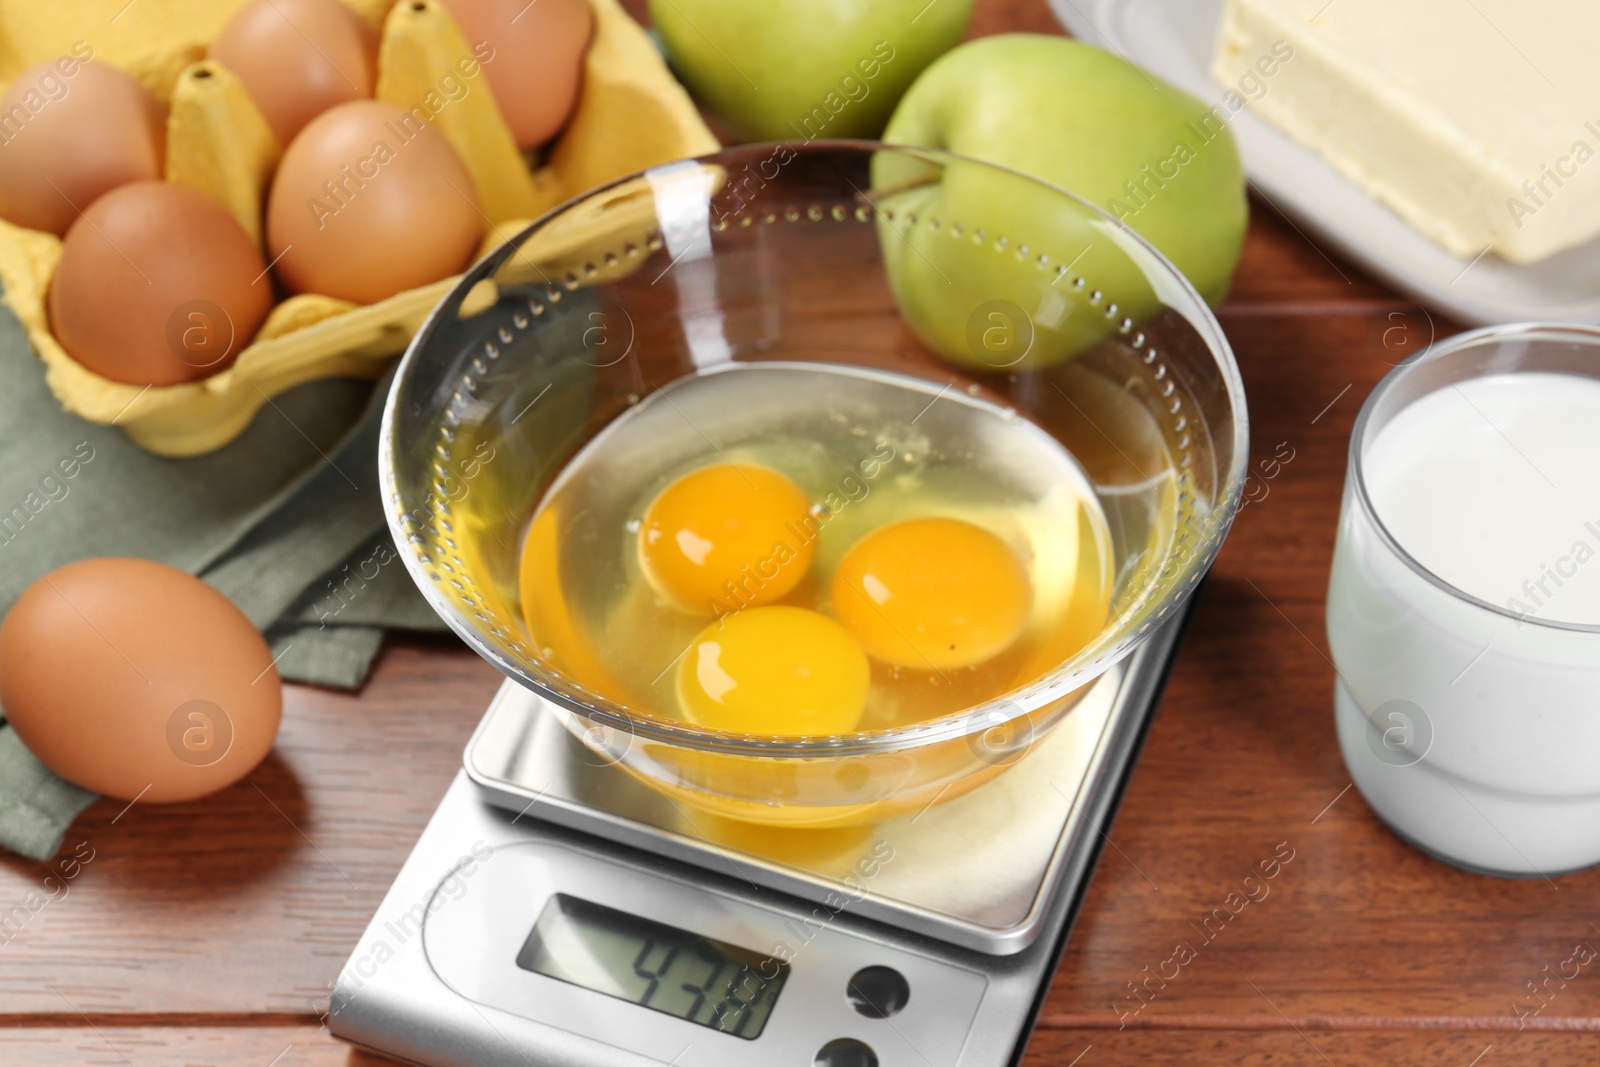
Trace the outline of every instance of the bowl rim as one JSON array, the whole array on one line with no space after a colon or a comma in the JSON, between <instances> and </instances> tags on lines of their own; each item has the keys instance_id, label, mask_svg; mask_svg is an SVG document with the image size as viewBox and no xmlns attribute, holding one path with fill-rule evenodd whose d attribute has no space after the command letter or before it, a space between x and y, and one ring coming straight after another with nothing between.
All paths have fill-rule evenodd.
<instances>
[{"instance_id":1,"label":"bowl rim","mask_svg":"<svg viewBox=\"0 0 1600 1067\"><path fill-rule=\"evenodd\" d=\"M511 679L543 699L612 733L603 739L609 745L641 739L680 748L747 757L807 759L878 755L905 751L955 739L974 738L1032 713L1068 703L1143 644L1155 630L1184 614L1177 609L1209 571L1239 511L1248 464L1249 418L1241 372L1219 321L1202 296L1166 256L1124 222L1077 193L1008 166L940 149L859 139L820 139L804 142L754 142L637 171L595 187L548 210L474 263L430 312L399 360L384 405L378 443L378 472L387 525L409 575L433 610L473 650ZM458 308L470 291L517 251L529 236L577 205L645 177L661 168L697 164L725 165L730 158L766 155L783 148L795 152L845 151L869 156L887 152L915 157L944 168L954 163L1000 171L1068 199L1114 227L1141 249L1192 304L1178 310L1201 337L1216 364L1232 408L1232 463L1220 473L1218 501L1199 523L1201 536L1161 602L1148 606L1145 623L1115 646L1069 673L1057 672L990 701L911 725L839 735L755 735L713 730L645 713L598 707L546 683L492 647L450 602L411 547L400 517L407 513L392 460L396 450L396 423L403 390L445 314Z\"/></svg>"}]
</instances>

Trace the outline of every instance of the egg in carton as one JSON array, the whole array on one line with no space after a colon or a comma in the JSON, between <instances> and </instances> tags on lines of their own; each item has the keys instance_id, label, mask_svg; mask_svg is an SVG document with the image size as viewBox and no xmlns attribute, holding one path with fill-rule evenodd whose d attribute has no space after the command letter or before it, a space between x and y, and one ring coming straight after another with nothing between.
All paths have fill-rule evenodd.
<instances>
[{"instance_id":1,"label":"egg in carton","mask_svg":"<svg viewBox=\"0 0 1600 1067\"><path fill-rule=\"evenodd\" d=\"M472 50L439 0L347 0L381 31L376 98L410 109L423 108L461 158L475 183L486 226L481 252L497 246L543 212L590 188L660 163L715 151L719 145L642 30L613 0L589 0L595 17L577 108L538 168L530 170L485 83L463 94L449 93L441 78L463 78ZM185 384L141 387L105 379L70 358L50 331L45 298L63 244L57 236L0 221L0 274L6 302L21 321L45 366L48 385L67 410L93 422L116 425L148 452L176 457L204 454L233 441L272 397L308 381L336 377L377 378L458 279L453 276L364 306L317 294L298 294L278 303L229 369ZM72 50L74 26L109 27L94 44L97 59L124 69L169 105L165 178L216 198L261 245L265 194L282 150L236 76L203 56L210 41L244 0L140 0L139 19L128 18L127 0L75 0L70 13L32 0L0 0L0 75L10 80L34 62Z\"/></svg>"}]
</instances>

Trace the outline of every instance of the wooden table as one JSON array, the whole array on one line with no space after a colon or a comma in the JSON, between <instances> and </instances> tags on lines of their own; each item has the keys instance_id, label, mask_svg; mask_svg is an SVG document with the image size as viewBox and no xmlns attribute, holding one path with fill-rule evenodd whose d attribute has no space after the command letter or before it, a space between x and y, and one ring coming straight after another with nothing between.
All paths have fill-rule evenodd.
<instances>
[{"instance_id":1,"label":"wooden table","mask_svg":"<svg viewBox=\"0 0 1600 1067\"><path fill-rule=\"evenodd\" d=\"M1216 566L1034 1037L1028 1063L1060 1067L1163 1063L1334 1065L1396 1063L1456 1067L1597 1062L1600 1046L1600 964L1567 982L1548 977L1583 943L1600 946L1600 872L1515 882L1468 875L1424 857L1387 832L1353 789L1335 743L1323 603L1350 428L1361 400L1392 363L1452 330L1314 243L1259 198L1233 295L1219 312L1245 375L1258 459L1293 450L1266 498L1244 510ZM291 686L277 750L248 781L202 803L172 807L97 802L72 829L65 854L93 855L63 892L44 865L0 859L0 919L34 892L54 897L15 930L0 930L0 1063L371 1067L388 1061L350 1050L318 1027L329 986L459 764L461 747L499 681L494 670L452 641L394 640L359 696ZM1273 853L1287 855L1265 898L1246 907L1207 943L1195 927ZM980 0L973 35L1009 30L1059 32L1041 0ZM1170 956L1181 941L1195 949L1174 978Z\"/></svg>"}]
</instances>

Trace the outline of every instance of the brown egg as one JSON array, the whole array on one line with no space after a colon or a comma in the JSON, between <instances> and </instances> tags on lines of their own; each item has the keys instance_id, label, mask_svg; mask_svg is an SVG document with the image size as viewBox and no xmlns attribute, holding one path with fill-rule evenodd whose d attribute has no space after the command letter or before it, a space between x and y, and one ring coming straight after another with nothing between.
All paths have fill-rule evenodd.
<instances>
[{"instance_id":1,"label":"brown egg","mask_svg":"<svg viewBox=\"0 0 1600 1067\"><path fill-rule=\"evenodd\" d=\"M366 304L456 274L469 263L480 242L484 221L470 174L442 134L399 106L377 101L358 101L336 107L314 120L287 149L276 173L267 209L267 242L279 278L293 292L312 292Z\"/></svg>"},{"instance_id":2,"label":"brown egg","mask_svg":"<svg viewBox=\"0 0 1600 1067\"><path fill-rule=\"evenodd\" d=\"M585 0L442 0L471 46L486 42L490 52L478 57L501 114L523 150L543 145L558 133L572 113L578 99L585 56L593 28L593 12Z\"/></svg>"},{"instance_id":3,"label":"brown egg","mask_svg":"<svg viewBox=\"0 0 1600 1067\"><path fill-rule=\"evenodd\" d=\"M135 385L169 385L206 377L228 367L248 342L272 307L272 293L261 254L239 223L219 203L188 187L157 181L142 181L123 186L98 199L68 231L47 298L52 330L69 355L100 376Z\"/></svg>"},{"instance_id":4,"label":"brown egg","mask_svg":"<svg viewBox=\"0 0 1600 1067\"><path fill-rule=\"evenodd\" d=\"M90 61L77 54L41 63L16 77L0 100L0 217L21 226L60 235L101 195L124 183L160 177L164 166L166 107L130 76L102 62ZM93 55L86 47L78 52Z\"/></svg>"},{"instance_id":5,"label":"brown egg","mask_svg":"<svg viewBox=\"0 0 1600 1067\"><path fill-rule=\"evenodd\" d=\"M316 116L339 104L373 96L377 73L378 35L358 14L338 0L258 0L241 9L223 28L208 55L236 74L282 145L286 145Z\"/></svg>"},{"instance_id":6,"label":"brown egg","mask_svg":"<svg viewBox=\"0 0 1600 1067\"><path fill-rule=\"evenodd\" d=\"M281 686L266 642L234 604L202 580L163 564L131 558L97 558L69 564L43 576L26 589L0 624L0 706L21 740L51 771L84 788L127 801L167 802L189 800L218 791L247 775L271 749L281 718Z\"/></svg>"}]
</instances>

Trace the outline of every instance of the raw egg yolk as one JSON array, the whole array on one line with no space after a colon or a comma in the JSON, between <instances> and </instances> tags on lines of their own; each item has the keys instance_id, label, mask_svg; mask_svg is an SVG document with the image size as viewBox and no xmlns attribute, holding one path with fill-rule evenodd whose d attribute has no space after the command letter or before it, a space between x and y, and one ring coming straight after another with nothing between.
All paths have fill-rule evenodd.
<instances>
[{"instance_id":1,"label":"raw egg yolk","mask_svg":"<svg viewBox=\"0 0 1600 1067\"><path fill-rule=\"evenodd\" d=\"M640 562L646 578L657 591L685 610L715 614L770 603L792 590L804 577L815 551L809 499L793 481L773 469L748 463L722 463L695 470L671 483L650 503L642 519L638 542Z\"/></svg>"},{"instance_id":2,"label":"raw egg yolk","mask_svg":"<svg viewBox=\"0 0 1600 1067\"><path fill-rule=\"evenodd\" d=\"M771 606L740 611L706 628L678 661L677 692L682 711L698 725L729 732L778 735L831 735L855 731L864 708L870 679L869 662L857 641L836 622L818 612L790 606Z\"/></svg>"},{"instance_id":3,"label":"raw egg yolk","mask_svg":"<svg viewBox=\"0 0 1600 1067\"><path fill-rule=\"evenodd\" d=\"M975 665L1000 653L1018 638L1029 617L1032 594L1028 573L1001 539L970 522L947 518L905 520L876 529L850 548L835 571L832 588L835 614L871 655L890 664L917 669L953 669Z\"/></svg>"}]
</instances>

